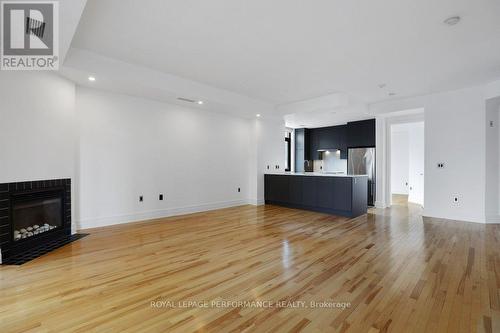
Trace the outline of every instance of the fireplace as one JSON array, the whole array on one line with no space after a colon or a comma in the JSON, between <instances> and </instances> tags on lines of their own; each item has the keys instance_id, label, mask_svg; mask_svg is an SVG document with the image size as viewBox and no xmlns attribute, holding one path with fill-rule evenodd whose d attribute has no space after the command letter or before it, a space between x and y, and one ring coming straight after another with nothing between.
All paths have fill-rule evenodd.
<instances>
[{"instance_id":1,"label":"fireplace","mask_svg":"<svg viewBox=\"0 0 500 333\"><path fill-rule=\"evenodd\" d=\"M2 263L23 263L43 254L63 244L67 244L71 238L71 179L57 179L55 180L34 181L0 184L0 246Z\"/></svg>"},{"instance_id":2,"label":"fireplace","mask_svg":"<svg viewBox=\"0 0 500 333\"><path fill-rule=\"evenodd\" d=\"M12 225L11 236L13 242L23 241L54 230L63 226L64 215L63 206L64 201L63 190L43 190L39 191L16 194L12 195L11 199L12 215L11 221Z\"/></svg>"}]
</instances>

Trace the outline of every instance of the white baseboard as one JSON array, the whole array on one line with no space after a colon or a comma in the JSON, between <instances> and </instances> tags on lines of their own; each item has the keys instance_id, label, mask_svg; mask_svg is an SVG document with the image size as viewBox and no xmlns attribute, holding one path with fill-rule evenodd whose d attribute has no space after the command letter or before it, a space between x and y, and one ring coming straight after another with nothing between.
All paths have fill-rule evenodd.
<instances>
[{"instance_id":1,"label":"white baseboard","mask_svg":"<svg viewBox=\"0 0 500 333\"><path fill-rule=\"evenodd\" d=\"M424 207L422 203L414 201L408 200L409 201L407 202L412 204L421 206L422 208Z\"/></svg>"},{"instance_id":2,"label":"white baseboard","mask_svg":"<svg viewBox=\"0 0 500 333\"><path fill-rule=\"evenodd\" d=\"M263 199L249 199L248 202L248 204L254 205L256 206L263 205L265 204L265 200Z\"/></svg>"},{"instance_id":3,"label":"white baseboard","mask_svg":"<svg viewBox=\"0 0 500 333\"><path fill-rule=\"evenodd\" d=\"M486 223L491 224L500 224L500 215L488 215L490 216L486 216Z\"/></svg>"},{"instance_id":4,"label":"white baseboard","mask_svg":"<svg viewBox=\"0 0 500 333\"><path fill-rule=\"evenodd\" d=\"M113 216L101 217L93 219L85 219L77 222L76 225L78 230L100 227L133 222L137 222L147 220L194 213L232 207L244 205L249 203L248 200L232 200L234 201L229 201L210 203L198 205L180 207L156 210L141 212L130 214Z\"/></svg>"},{"instance_id":5,"label":"white baseboard","mask_svg":"<svg viewBox=\"0 0 500 333\"><path fill-rule=\"evenodd\" d=\"M375 203L375 207L380 209L384 209L388 207L386 203L381 201L376 201Z\"/></svg>"},{"instance_id":6,"label":"white baseboard","mask_svg":"<svg viewBox=\"0 0 500 333\"><path fill-rule=\"evenodd\" d=\"M422 217L434 218L438 219L451 220L463 222L467 222L483 224L487 223L484 218L472 216L457 215L455 216L451 215L445 216L425 211L425 207L422 213Z\"/></svg>"}]
</instances>

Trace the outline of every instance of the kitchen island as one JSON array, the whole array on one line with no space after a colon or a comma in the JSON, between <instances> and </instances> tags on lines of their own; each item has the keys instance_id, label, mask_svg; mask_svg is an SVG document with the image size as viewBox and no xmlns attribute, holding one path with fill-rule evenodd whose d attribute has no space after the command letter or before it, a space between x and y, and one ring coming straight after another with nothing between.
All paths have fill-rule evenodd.
<instances>
[{"instance_id":1,"label":"kitchen island","mask_svg":"<svg viewBox=\"0 0 500 333\"><path fill-rule=\"evenodd\" d=\"M367 185L368 177L365 175L351 175L307 172L301 173L294 173L287 172L283 173L273 173L265 174L265 200L266 204L274 204L294 208L316 211L349 217L356 217L367 213Z\"/></svg>"}]
</instances>

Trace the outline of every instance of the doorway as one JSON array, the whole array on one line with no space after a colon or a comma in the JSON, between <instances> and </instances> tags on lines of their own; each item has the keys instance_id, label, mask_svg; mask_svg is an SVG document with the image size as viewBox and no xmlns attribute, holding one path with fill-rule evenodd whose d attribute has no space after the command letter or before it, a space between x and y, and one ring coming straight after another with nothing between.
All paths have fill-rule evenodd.
<instances>
[{"instance_id":1,"label":"doorway","mask_svg":"<svg viewBox=\"0 0 500 333\"><path fill-rule=\"evenodd\" d=\"M391 124L390 129L390 183L391 205L406 205L409 203L424 205L424 121Z\"/></svg>"}]
</instances>

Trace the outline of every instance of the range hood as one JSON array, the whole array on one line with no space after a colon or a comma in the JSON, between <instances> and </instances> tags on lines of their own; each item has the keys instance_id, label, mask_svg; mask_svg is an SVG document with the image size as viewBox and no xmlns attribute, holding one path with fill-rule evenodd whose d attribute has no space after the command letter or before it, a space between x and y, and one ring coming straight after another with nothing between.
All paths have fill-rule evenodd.
<instances>
[{"instance_id":1,"label":"range hood","mask_svg":"<svg viewBox=\"0 0 500 333\"><path fill-rule=\"evenodd\" d=\"M340 151L340 149L338 148L323 148L321 149L317 149L318 152L324 152L329 151L333 152L336 151Z\"/></svg>"}]
</instances>

